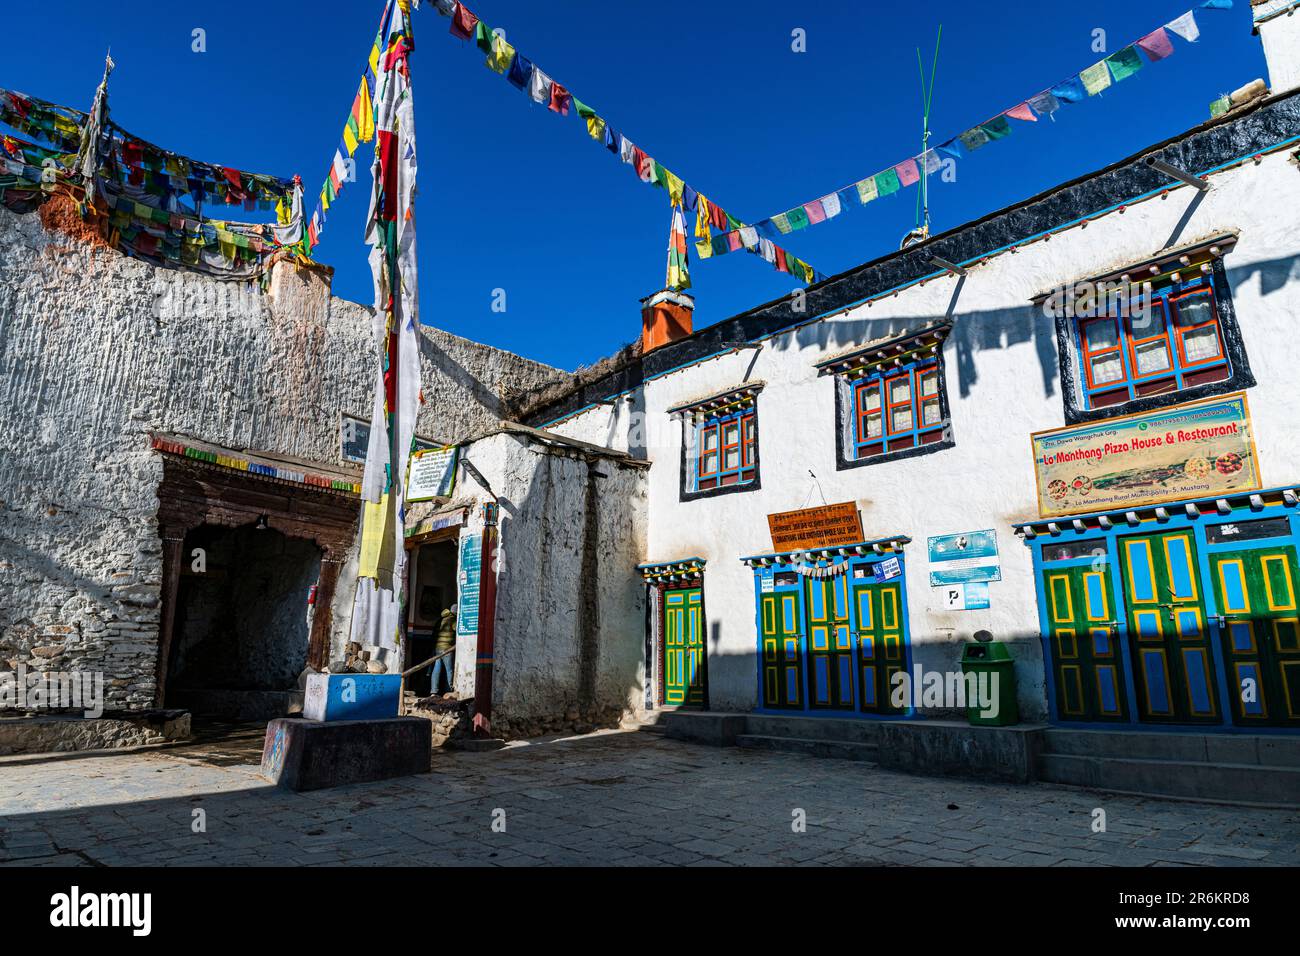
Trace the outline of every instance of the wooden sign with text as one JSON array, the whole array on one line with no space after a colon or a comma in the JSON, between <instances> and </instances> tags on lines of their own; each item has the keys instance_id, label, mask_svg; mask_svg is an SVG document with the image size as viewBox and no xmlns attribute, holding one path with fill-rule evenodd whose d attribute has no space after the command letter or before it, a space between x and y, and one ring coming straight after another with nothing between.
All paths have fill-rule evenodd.
<instances>
[{"instance_id":1,"label":"wooden sign with text","mask_svg":"<svg viewBox=\"0 0 1300 956\"><path fill-rule=\"evenodd\" d=\"M863 539L860 516L855 502L846 502L768 515L768 521L774 552L778 552L860 543Z\"/></svg>"}]
</instances>

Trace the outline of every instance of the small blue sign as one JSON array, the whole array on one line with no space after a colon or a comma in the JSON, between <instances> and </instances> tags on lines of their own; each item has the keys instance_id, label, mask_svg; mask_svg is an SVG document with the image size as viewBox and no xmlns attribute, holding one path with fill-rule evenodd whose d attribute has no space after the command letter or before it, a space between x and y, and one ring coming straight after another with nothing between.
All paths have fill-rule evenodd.
<instances>
[{"instance_id":1,"label":"small blue sign","mask_svg":"<svg viewBox=\"0 0 1300 956\"><path fill-rule=\"evenodd\" d=\"M1001 581L1001 575L995 530L990 529L927 538L930 570L930 583L932 587L977 582Z\"/></svg>"}]
</instances>

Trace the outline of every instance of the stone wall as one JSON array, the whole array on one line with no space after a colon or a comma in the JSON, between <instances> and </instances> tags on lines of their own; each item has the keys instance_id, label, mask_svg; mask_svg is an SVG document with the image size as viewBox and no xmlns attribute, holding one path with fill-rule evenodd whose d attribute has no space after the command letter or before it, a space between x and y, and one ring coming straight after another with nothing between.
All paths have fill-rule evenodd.
<instances>
[{"instance_id":1,"label":"stone wall","mask_svg":"<svg viewBox=\"0 0 1300 956\"><path fill-rule=\"evenodd\" d=\"M172 432L237 449L262 450L335 467L340 463L339 424L342 413L369 418L373 380L370 310L331 296L325 270L300 270L286 263L276 266L267 289L158 268L43 227L40 214L16 215L0 208L0 667L104 670L109 709L146 709L154 700L162 564L156 517L162 462L148 447L149 431ZM451 441L485 432L509 411L501 396L509 388L535 389L566 373L427 327L422 338L424 406L418 432ZM340 586L335 602L335 626L346 625L351 588Z\"/></svg>"}]
</instances>

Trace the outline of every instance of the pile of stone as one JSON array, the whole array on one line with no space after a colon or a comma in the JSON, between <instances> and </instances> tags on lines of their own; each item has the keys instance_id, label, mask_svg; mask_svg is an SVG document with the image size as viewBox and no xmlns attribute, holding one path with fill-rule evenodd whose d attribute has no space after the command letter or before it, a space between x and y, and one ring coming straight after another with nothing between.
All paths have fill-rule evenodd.
<instances>
[{"instance_id":1,"label":"pile of stone","mask_svg":"<svg viewBox=\"0 0 1300 956\"><path fill-rule=\"evenodd\" d=\"M393 650L373 645L363 645L353 641L346 644L344 658L331 661L328 668L330 673L358 673L383 674L390 672L390 664L396 671L396 659Z\"/></svg>"},{"instance_id":2,"label":"pile of stone","mask_svg":"<svg viewBox=\"0 0 1300 956\"><path fill-rule=\"evenodd\" d=\"M453 693L416 699L413 694L408 697L404 711L407 715L426 718L432 723L432 743L434 747L441 747L450 739L470 736L472 732L473 698L457 699Z\"/></svg>"}]
</instances>

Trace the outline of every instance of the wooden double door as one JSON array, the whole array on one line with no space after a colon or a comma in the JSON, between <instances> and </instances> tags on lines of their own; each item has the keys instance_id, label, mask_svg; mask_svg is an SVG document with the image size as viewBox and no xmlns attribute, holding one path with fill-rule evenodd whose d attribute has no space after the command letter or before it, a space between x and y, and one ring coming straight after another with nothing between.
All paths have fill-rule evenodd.
<instances>
[{"instance_id":1,"label":"wooden double door","mask_svg":"<svg viewBox=\"0 0 1300 956\"><path fill-rule=\"evenodd\" d=\"M1289 543L1229 550L1213 549L1208 555L1209 581L1205 581L1194 531L1186 530L1118 537L1120 595L1115 594L1109 553L1101 546L1090 560L1057 567L1044 565L1042 581L1058 718L1066 720L1192 725L1225 723L1225 712L1236 725L1300 726L1300 614L1297 610L1297 551ZM1123 655L1132 678L1135 713L1130 713ZM1127 647L1121 647L1121 622L1127 634ZM1210 606L1218 609L1214 619L1206 615Z\"/></svg>"},{"instance_id":2,"label":"wooden double door","mask_svg":"<svg viewBox=\"0 0 1300 956\"><path fill-rule=\"evenodd\" d=\"M1297 608L1297 583L1300 579L1295 546L1277 545L1211 553L1210 565L1227 676L1228 695L1234 722L1241 725L1300 727L1300 612Z\"/></svg>"},{"instance_id":3,"label":"wooden double door","mask_svg":"<svg viewBox=\"0 0 1300 956\"><path fill-rule=\"evenodd\" d=\"M827 578L797 577L795 583L760 595L761 691L765 708L819 711L850 711L885 714L900 712L890 701L890 679L905 667L905 631L901 579L880 583L843 573Z\"/></svg>"}]
</instances>

